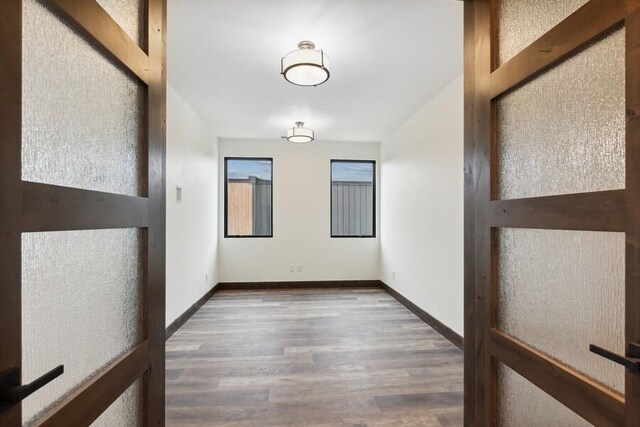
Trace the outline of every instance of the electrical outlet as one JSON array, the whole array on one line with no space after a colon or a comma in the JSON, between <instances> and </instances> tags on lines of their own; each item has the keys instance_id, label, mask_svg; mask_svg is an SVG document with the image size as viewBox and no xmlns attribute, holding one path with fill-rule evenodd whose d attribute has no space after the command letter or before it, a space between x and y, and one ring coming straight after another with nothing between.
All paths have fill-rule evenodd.
<instances>
[{"instance_id":1,"label":"electrical outlet","mask_svg":"<svg viewBox=\"0 0 640 427\"><path fill-rule=\"evenodd\" d=\"M297 270L298 272L302 272L302 265L298 264L297 266Z\"/></svg>"},{"instance_id":2,"label":"electrical outlet","mask_svg":"<svg viewBox=\"0 0 640 427\"><path fill-rule=\"evenodd\" d=\"M295 272L295 268L294 264L290 264L290 272Z\"/></svg>"},{"instance_id":3,"label":"electrical outlet","mask_svg":"<svg viewBox=\"0 0 640 427\"><path fill-rule=\"evenodd\" d=\"M176 188L176 203L182 203L182 187L178 186Z\"/></svg>"}]
</instances>

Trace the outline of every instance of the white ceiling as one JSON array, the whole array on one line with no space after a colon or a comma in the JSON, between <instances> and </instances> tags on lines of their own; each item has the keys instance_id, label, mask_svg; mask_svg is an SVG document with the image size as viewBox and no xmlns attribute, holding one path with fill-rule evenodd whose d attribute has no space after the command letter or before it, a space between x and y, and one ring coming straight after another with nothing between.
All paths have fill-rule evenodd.
<instances>
[{"instance_id":1,"label":"white ceiling","mask_svg":"<svg viewBox=\"0 0 640 427\"><path fill-rule=\"evenodd\" d=\"M380 141L417 110L443 87L461 73L463 68L463 46L462 1L453 0L169 0L168 19L168 81L212 127L218 136L229 138L278 138L298 120L306 121L308 127L316 131L317 140ZM280 74L280 57L296 48L299 40L311 40L329 56L331 77L325 84L314 88L296 87L286 82Z\"/></svg>"}]
</instances>

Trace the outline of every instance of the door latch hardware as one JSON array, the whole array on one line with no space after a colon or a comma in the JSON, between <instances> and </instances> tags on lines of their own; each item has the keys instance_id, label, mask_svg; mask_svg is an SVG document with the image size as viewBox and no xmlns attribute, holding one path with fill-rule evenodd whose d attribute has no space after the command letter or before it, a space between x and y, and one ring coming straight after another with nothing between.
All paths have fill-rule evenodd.
<instances>
[{"instance_id":1,"label":"door latch hardware","mask_svg":"<svg viewBox=\"0 0 640 427\"><path fill-rule=\"evenodd\" d=\"M0 413L1 413L18 403L56 378L64 373L64 366L60 365L28 384L24 385L18 385L20 382L20 369L14 368L0 374Z\"/></svg>"},{"instance_id":2,"label":"door latch hardware","mask_svg":"<svg viewBox=\"0 0 640 427\"><path fill-rule=\"evenodd\" d=\"M627 354L630 356L625 357L612 352L596 345L592 344L589 346L590 351L625 367L635 374L640 374L640 344L630 343L629 342Z\"/></svg>"}]
</instances>

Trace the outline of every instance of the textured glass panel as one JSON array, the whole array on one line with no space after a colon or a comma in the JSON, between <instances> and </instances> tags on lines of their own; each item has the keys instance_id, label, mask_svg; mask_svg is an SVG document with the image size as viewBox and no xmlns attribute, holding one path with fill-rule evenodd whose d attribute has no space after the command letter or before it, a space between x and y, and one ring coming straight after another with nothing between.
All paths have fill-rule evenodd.
<instances>
[{"instance_id":1,"label":"textured glass panel","mask_svg":"<svg viewBox=\"0 0 640 427\"><path fill-rule=\"evenodd\" d=\"M145 0L96 0L129 36L141 46L144 40L144 28Z\"/></svg>"},{"instance_id":2,"label":"textured glass panel","mask_svg":"<svg viewBox=\"0 0 640 427\"><path fill-rule=\"evenodd\" d=\"M22 248L23 266L22 270L23 328L23 373L25 382L31 381L59 364L65 364L65 373L24 401L24 420L28 422L52 404L85 382L106 365L141 341L142 264L140 254L142 243L141 231L136 229L117 229L23 234Z\"/></svg>"},{"instance_id":3,"label":"textured glass panel","mask_svg":"<svg viewBox=\"0 0 640 427\"><path fill-rule=\"evenodd\" d=\"M142 180L144 154L144 93L143 84L109 60L103 54L74 31L53 12L36 0L24 0L23 55L23 179L32 181L132 195L143 195Z\"/></svg>"},{"instance_id":4,"label":"textured glass panel","mask_svg":"<svg viewBox=\"0 0 640 427\"><path fill-rule=\"evenodd\" d=\"M547 72L498 100L496 105L498 117L498 169L499 197L505 199L585 192L624 188L625 170L625 65L624 30L618 30Z\"/></svg>"},{"instance_id":5,"label":"textured glass panel","mask_svg":"<svg viewBox=\"0 0 640 427\"><path fill-rule=\"evenodd\" d=\"M498 30L499 34L498 47L498 55L500 65L510 59L563 20L589 0L498 0Z\"/></svg>"},{"instance_id":6,"label":"textured glass panel","mask_svg":"<svg viewBox=\"0 0 640 427\"><path fill-rule=\"evenodd\" d=\"M143 425L142 418L142 411L143 407L142 398L142 385L141 380L138 380L130 386L128 390L113 403L110 406L98 419L91 424L92 427L134 427Z\"/></svg>"},{"instance_id":7,"label":"textured glass panel","mask_svg":"<svg viewBox=\"0 0 640 427\"><path fill-rule=\"evenodd\" d=\"M498 426L503 427L579 427L591 425L571 410L503 364L498 363L498 378L497 390L498 396Z\"/></svg>"},{"instance_id":8,"label":"textured glass panel","mask_svg":"<svg viewBox=\"0 0 640 427\"><path fill-rule=\"evenodd\" d=\"M590 352L589 344L594 343L617 353L624 354L624 273L625 235L620 233L551 230L501 229L499 233L498 294L498 325L501 330L528 344L617 391L624 393L624 368Z\"/></svg>"}]
</instances>

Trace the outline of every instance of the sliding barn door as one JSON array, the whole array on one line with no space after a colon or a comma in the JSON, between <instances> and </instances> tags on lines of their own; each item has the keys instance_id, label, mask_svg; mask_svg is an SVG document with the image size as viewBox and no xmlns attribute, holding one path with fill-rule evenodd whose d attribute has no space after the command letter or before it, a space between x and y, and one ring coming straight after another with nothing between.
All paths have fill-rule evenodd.
<instances>
[{"instance_id":1,"label":"sliding barn door","mask_svg":"<svg viewBox=\"0 0 640 427\"><path fill-rule=\"evenodd\" d=\"M9 427L24 425L67 426L121 426L164 425L164 380L165 104L165 0L1 0L0 7L0 426Z\"/></svg>"},{"instance_id":2,"label":"sliding barn door","mask_svg":"<svg viewBox=\"0 0 640 427\"><path fill-rule=\"evenodd\" d=\"M467 323L465 336L467 373L466 424L480 426L640 426L640 0L474 0L466 3L466 107Z\"/></svg>"}]
</instances>

